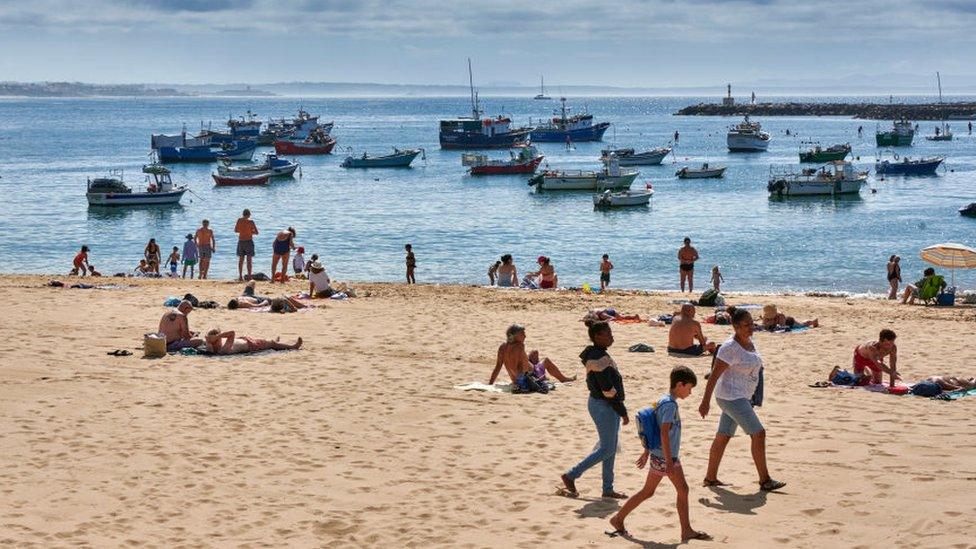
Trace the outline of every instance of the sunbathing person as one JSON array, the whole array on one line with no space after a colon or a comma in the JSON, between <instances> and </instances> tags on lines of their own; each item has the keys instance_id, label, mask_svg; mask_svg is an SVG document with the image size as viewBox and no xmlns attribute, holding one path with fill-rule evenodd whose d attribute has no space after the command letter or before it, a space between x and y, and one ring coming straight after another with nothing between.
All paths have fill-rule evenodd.
<instances>
[{"instance_id":1,"label":"sunbathing person","mask_svg":"<svg viewBox=\"0 0 976 549\"><path fill-rule=\"evenodd\" d=\"M955 391L976 389L976 378L972 377L968 379L961 378L953 376L932 376L921 381L930 382L938 384L943 391Z\"/></svg>"},{"instance_id":2,"label":"sunbathing person","mask_svg":"<svg viewBox=\"0 0 976 549\"><path fill-rule=\"evenodd\" d=\"M297 312L298 310L307 308L308 306L292 296L283 295L279 298L275 298L270 301L271 312L276 313L288 313Z\"/></svg>"},{"instance_id":3,"label":"sunbathing person","mask_svg":"<svg viewBox=\"0 0 976 549\"><path fill-rule=\"evenodd\" d=\"M682 355L695 356L701 356L706 352L714 353L716 345L712 342L708 342L701 329L701 324L695 319L696 309L692 304L684 304L681 308L680 314L674 317L669 331L668 344L668 352Z\"/></svg>"},{"instance_id":4,"label":"sunbathing person","mask_svg":"<svg viewBox=\"0 0 976 549\"><path fill-rule=\"evenodd\" d=\"M499 346L497 356L496 364L489 380L489 385L494 384L502 367L505 367L513 383L517 385L520 375L532 375L538 380L544 380L547 372L560 382L574 381L577 376L569 377L565 376L549 358L544 358L540 360L538 351L534 350L526 354L524 343L526 336L524 327L514 323L506 330L506 342Z\"/></svg>"},{"instance_id":5,"label":"sunbathing person","mask_svg":"<svg viewBox=\"0 0 976 549\"><path fill-rule=\"evenodd\" d=\"M274 340L253 338L246 336L237 337L234 331L221 332L218 328L208 331L206 338L206 349L215 354L224 355L253 353L268 350L296 350L300 348L303 342L302 338L298 338L294 344L285 344L280 342L279 338Z\"/></svg>"},{"instance_id":6,"label":"sunbathing person","mask_svg":"<svg viewBox=\"0 0 976 549\"><path fill-rule=\"evenodd\" d=\"M271 299L264 297L241 296L237 298L233 298L228 302L227 307L230 310L256 308L260 308L271 305Z\"/></svg>"},{"instance_id":7,"label":"sunbathing person","mask_svg":"<svg viewBox=\"0 0 976 549\"><path fill-rule=\"evenodd\" d=\"M800 322L793 317L785 315L779 312L774 304L768 304L763 307L762 324L763 329L769 331L773 331L779 328L793 328L797 326L812 327L818 327L819 323L818 319L809 320Z\"/></svg>"},{"instance_id":8,"label":"sunbathing person","mask_svg":"<svg viewBox=\"0 0 976 549\"><path fill-rule=\"evenodd\" d=\"M604 309L592 309L580 320L588 327L599 321L641 322L643 321L639 315L629 315L618 313L614 308L606 308Z\"/></svg>"},{"instance_id":9,"label":"sunbathing person","mask_svg":"<svg viewBox=\"0 0 976 549\"><path fill-rule=\"evenodd\" d=\"M866 342L855 347L852 360L853 374L869 378L873 384L881 384L884 371L890 375L890 386L894 386L896 379L901 379L896 370L897 358L896 334L891 329L882 329L879 335L878 341ZM890 366L884 364L884 358L890 354ZM865 375L868 370L870 374Z\"/></svg>"},{"instance_id":10,"label":"sunbathing person","mask_svg":"<svg viewBox=\"0 0 976 549\"><path fill-rule=\"evenodd\" d=\"M167 351L172 352L191 347L195 348L203 344L203 340L193 337L199 334L190 331L187 316L193 309L192 304L186 300L182 300L176 308L164 314L159 323L158 332L164 335L166 339Z\"/></svg>"}]
</instances>

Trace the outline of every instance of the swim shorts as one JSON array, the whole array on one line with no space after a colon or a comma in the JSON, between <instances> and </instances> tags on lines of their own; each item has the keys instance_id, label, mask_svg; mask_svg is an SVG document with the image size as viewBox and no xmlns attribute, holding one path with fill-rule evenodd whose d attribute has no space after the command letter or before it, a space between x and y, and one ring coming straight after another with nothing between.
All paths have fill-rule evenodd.
<instances>
[{"instance_id":1,"label":"swim shorts","mask_svg":"<svg viewBox=\"0 0 976 549\"><path fill-rule=\"evenodd\" d=\"M675 348L669 346L667 350L671 353L686 355L691 356L700 356L704 353L704 349L700 345L696 344L689 347L683 349L679 349Z\"/></svg>"},{"instance_id":2,"label":"swim shorts","mask_svg":"<svg viewBox=\"0 0 976 549\"><path fill-rule=\"evenodd\" d=\"M237 256L242 257L254 257L254 244L253 240L239 240L237 246Z\"/></svg>"}]
</instances>

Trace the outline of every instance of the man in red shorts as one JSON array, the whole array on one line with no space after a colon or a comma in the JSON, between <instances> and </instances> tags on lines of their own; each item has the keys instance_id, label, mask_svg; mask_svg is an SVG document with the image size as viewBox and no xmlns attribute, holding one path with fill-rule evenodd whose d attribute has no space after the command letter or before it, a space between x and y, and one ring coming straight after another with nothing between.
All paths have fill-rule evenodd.
<instances>
[{"instance_id":1,"label":"man in red shorts","mask_svg":"<svg viewBox=\"0 0 976 549\"><path fill-rule=\"evenodd\" d=\"M870 370L870 382L878 385L882 383L883 372L887 372L890 376L890 386L894 386L895 380L900 378L896 370L897 356L896 335L891 329L882 329L877 342L867 342L855 347L852 360L853 371L856 375L866 376L865 370ZM883 360L886 355L890 355L890 366L886 365Z\"/></svg>"}]
</instances>

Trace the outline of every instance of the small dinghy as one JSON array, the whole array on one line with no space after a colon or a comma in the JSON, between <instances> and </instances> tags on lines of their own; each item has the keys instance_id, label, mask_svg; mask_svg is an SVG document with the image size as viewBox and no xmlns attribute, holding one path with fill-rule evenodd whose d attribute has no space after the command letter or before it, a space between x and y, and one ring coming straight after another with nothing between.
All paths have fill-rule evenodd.
<instances>
[{"instance_id":1,"label":"small dinghy","mask_svg":"<svg viewBox=\"0 0 976 549\"><path fill-rule=\"evenodd\" d=\"M267 185L270 177L270 172L260 172L253 174L237 174L221 175L214 173L212 176L216 186L256 186Z\"/></svg>"},{"instance_id":2,"label":"small dinghy","mask_svg":"<svg viewBox=\"0 0 976 549\"><path fill-rule=\"evenodd\" d=\"M879 157L875 165L876 175L935 175L937 168L944 162L944 157L938 157L911 159L908 156L899 158L897 154L893 154L893 160L883 160Z\"/></svg>"},{"instance_id":3,"label":"small dinghy","mask_svg":"<svg viewBox=\"0 0 976 549\"><path fill-rule=\"evenodd\" d=\"M606 149L601 152L601 161L605 163L612 157L616 157L621 166L660 165L665 157L672 152L671 147L661 147L644 151L636 151L632 148L614 149Z\"/></svg>"},{"instance_id":4,"label":"small dinghy","mask_svg":"<svg viewBox=\"0 0 976 549\"><path fill-rule=\"evenodd\" d=\"M681 179L722 178L726 170L726 166L720 166L710 167L708 163L703 163L701 168L694 168L684 167L676 172L676 176Z\"/></svg>"},{"instance_id":5,"label":"small dinghy","mask_svg":"<svg viewBox=\"0 0 976 549\"><path fill-rule=\"evenodd\" d=\"M423 152L423 149L400 149L394 148L392 154L379 156L371 156L365 151L361 157L355 157L351 154L345 158L341 165L343 168L408 168L414 159Z\"/></svg>"},{"instance_id":6,"label":"small dinghy","mask_svg":"<svg viewBox=\"0 0 976 549\"><path fill-rule=\"evenodd\" d=\"M958 210L961 215L969 217L976 217L976 202L974 202Z\"/></svg>"},{"instance_id":7,"label":"small dinghy","mask_svg":"<svg viewBox=\"0 0 976 549\"><path fill-rule=\"evenodd\" d=\"M299 163L278 157L278 155L273 153L265 153L265 161L261 163L235 167L226 162L218 166L218 174L222 176L229 175L254 175L259 173L268 172L272 176L292 176L299 167Z\"/></svg>"},{"instance_id":8,"label":"small dinghy","mask_svg":"<svg viewBox=\"0 0 976 549\"><path fill-rule=\"evenodd\" d=\"M642 206L647 205L654 192L649 184L645 190L628 190L620 192L614 192L608 190L593 196L593 203L596 208L626 207L631 206Z\"/></svg>"}]
</instances>

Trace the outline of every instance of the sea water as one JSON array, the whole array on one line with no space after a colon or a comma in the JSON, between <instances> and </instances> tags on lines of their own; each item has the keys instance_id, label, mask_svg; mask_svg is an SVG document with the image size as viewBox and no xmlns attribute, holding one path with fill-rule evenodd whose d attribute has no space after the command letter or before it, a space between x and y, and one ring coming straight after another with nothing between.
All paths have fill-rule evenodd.
<instances>
[{"instance_id":1,"label":"sea water","mask_svg":"<svg viewBox=\"0 0 976 549\"><path fill-rule=\"evenodd\" d=\"M404 275L404 243L412 243L418 260L417 281L486 284L486 269L503 253L512 253L520 274L536 269L536 256L551 256L562 286L598 285L600 256L607 252L614 264L613 287L675 289L678 281L677 250L687 235L702 255L696 270L696 290L707 287L711 266L720 264L727 290L886 292L885 265L890 254L901 255L905 282L917 279L926 266L917 255L924 246L949 241L976 246L976 220L960 216L956 210L976 199L976 137L967 134L965 122L953 122L954 142L927 142L936 122L922 122L913 147L896 150L900 155L946 155L946 168L933 177L871 177L859 196L773 199L765 189L771 167L797 166L801 142L851 143L859 169L873 168L877 122L844 118L757 117L773 138L768 153L728 153L725 132L738 118L672 116L680 107L715 98L571 98L569 105L614 124L601 143L537 144L552 169L599 169L600 150L612 144L639 149L664 146L679 132L674 154L660 166L643 166L633 188L652 184L655 194L648 207L595 211L589 192L533 191L525 176L471 177L460 163L461 152L439 150L437 121L471 112L467 98L245 98L0 99L0 272L65 273L81 244L91 247L91 261L104 274L133 271L149 238L155 237L165 256L207 217L216 233L217 249L211 269L216 277L236 276L234 221L248 207L257 225L255 271L270 272L271 242L278 231L294 226L307 257L319 253L333 279L398 282ZM217 129L249 108L263 118L292 116L300 106L327 121L334 120L337 145L333 155L301 157L301 177L276 179L267 187L215 188L210 177L215 164L172 164L174 182L191 188L180 206L111 208L87 206L84 181L123 168L129 185L142 189L151 133L179 133L183 124L194 134L208 120ZM517 126L551 117L559 102L507 97L482 98L486 115L507 114ZM344 169L339 166L345 154L383 154L395 147L424 147L427 159L417 158L410 169ZM729 166L724 179L678 180L673 176L678 167L703 163ZM962 289L976 286L976 274L959 270L955 280ZM507 151L488 151L489 157L508 157ZM848 101L878 101L882 98L842 98Z\"/></svg>"}]
</instances>

